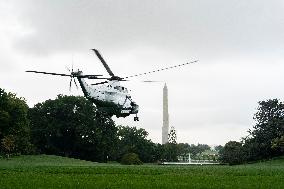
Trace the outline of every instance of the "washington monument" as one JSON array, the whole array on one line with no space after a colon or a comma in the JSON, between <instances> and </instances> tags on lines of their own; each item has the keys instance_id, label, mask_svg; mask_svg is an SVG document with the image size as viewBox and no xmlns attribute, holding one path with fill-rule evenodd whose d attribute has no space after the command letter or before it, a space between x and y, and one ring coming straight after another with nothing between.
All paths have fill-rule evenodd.
<instances>
[{"instance_id":1,"label":"washington monument","mask_svg":"<svg viewBox=\"0 0 284 189\"><path fill-rule=\"evenodd\" d=\"M169 121L168 104L168 91L166 83L165 84L163 90L163 119L162 136L162 144L164 144L168 143L168 137L169 125Z\"/></svg>"}]
</instances>

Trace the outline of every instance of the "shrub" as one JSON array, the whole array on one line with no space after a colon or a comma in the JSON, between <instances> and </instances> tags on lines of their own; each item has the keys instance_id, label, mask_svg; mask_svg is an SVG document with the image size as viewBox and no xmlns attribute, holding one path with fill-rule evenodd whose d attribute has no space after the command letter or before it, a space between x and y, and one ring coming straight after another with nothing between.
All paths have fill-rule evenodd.
<instances>
[{"instance_id":1,"label":"shrub","mask_svg":"<svg viewBox=\"0 0 284 189\"><path fill-rule=\"evenodd\" d=\"M229 141L229 142L225 144L224 148L221 150L220 155L220 159L222 163L229 163L231 165L241 164L244 163L244 154L243 150L242 143L234 141Z\"/></svg>"},{"instance_id":2,"label":"shrub","mask_svg":"<svg viewBox=\"0 0 284 189\"><path fill-rule=\"evenodd\" d=\"M128 153L124 155L123 156L121 160L121 164L128 165L140 165L144 163L139 159L139 158L137 154L133 153Z\"/></svg>"}]
</instances>

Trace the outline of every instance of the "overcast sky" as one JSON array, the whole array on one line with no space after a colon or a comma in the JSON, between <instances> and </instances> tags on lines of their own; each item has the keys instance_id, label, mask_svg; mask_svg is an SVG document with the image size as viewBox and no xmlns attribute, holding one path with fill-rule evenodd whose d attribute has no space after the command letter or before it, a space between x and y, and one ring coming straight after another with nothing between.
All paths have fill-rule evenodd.
<instances>
[{"instance_id":1,"label":"overcast sky","mask_svg":"<svg viewBox=\"0 0 284 189\"><path fill-rule=\"evenodd\" d=\"M159 80L167 83L169 91L170 126L174 126L177 131L178 142L217 144L224 144L230 140L238 140L247 135L247 130L254 125L253 116L256 111L258 101L273 98L283 100L284 92L283 82L284 78L284 0L278 0L172 0L153 0L149 1L127 0L63 0L59 1L55 0L0 0L0 87L26 98L27 102L30 107L39 102L56 98L57 94L76 95L83 95L81 91L74 88L70 94L68 86L69 78L33 74L23 72L27 70L34 70L67 73L66 66L70 66L74 61L74 67L88 74L107 74L99 60L89 49L98 48L114 73L121 77L196 60L200 62L187 66L134 79L122 84L131 89L132 98L140 105L140 122L134 122L132 117L115 119L116 123L144 128L149 132L149 139L161 143L162 113L162 90L164 83L142 83L138 80Z\"/></svg>"}]
</instances>

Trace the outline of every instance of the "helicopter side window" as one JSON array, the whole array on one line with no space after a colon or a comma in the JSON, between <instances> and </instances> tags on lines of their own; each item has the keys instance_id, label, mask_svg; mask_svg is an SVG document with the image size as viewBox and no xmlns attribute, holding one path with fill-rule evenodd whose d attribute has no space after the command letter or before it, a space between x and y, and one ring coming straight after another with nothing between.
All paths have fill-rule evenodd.
<instances>
[{"instance_id":1,"label":"helicopter side window","mask_svg":"<svg viewBox=\"0 0 284 189\"><path fill-rule=\"evenodd\" d=\"M127 93L128 91L126 87L122 87L122 90Z\"/></svg>"}]
</instances>

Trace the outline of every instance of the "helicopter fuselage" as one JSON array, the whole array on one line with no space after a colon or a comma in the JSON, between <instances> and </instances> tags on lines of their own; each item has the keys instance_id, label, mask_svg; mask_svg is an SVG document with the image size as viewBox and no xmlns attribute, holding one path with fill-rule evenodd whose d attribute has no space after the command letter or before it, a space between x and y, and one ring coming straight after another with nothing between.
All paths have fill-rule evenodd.
<instances>
[{"instance_id":1,"label":"helicopter fuselage","mask_svg":"<svg viewBox=\"0 0 284 189\"><path fill-rule=\"evenodd\" d=\"M139 110L139 106L133 101L132 100L130 95L126 87L122 86L118 80L111 80L109 81L105 84L97 86L93 86L86 83L86 82L83 78L77 77L78 80L83 92L85 97L91 101L96 105L98 109L107 113L110 115L115 115L118 117L125 117L131 114L137 114ZM79 73L82 74L82 72Z\"/></svg>"}]
</instances>

